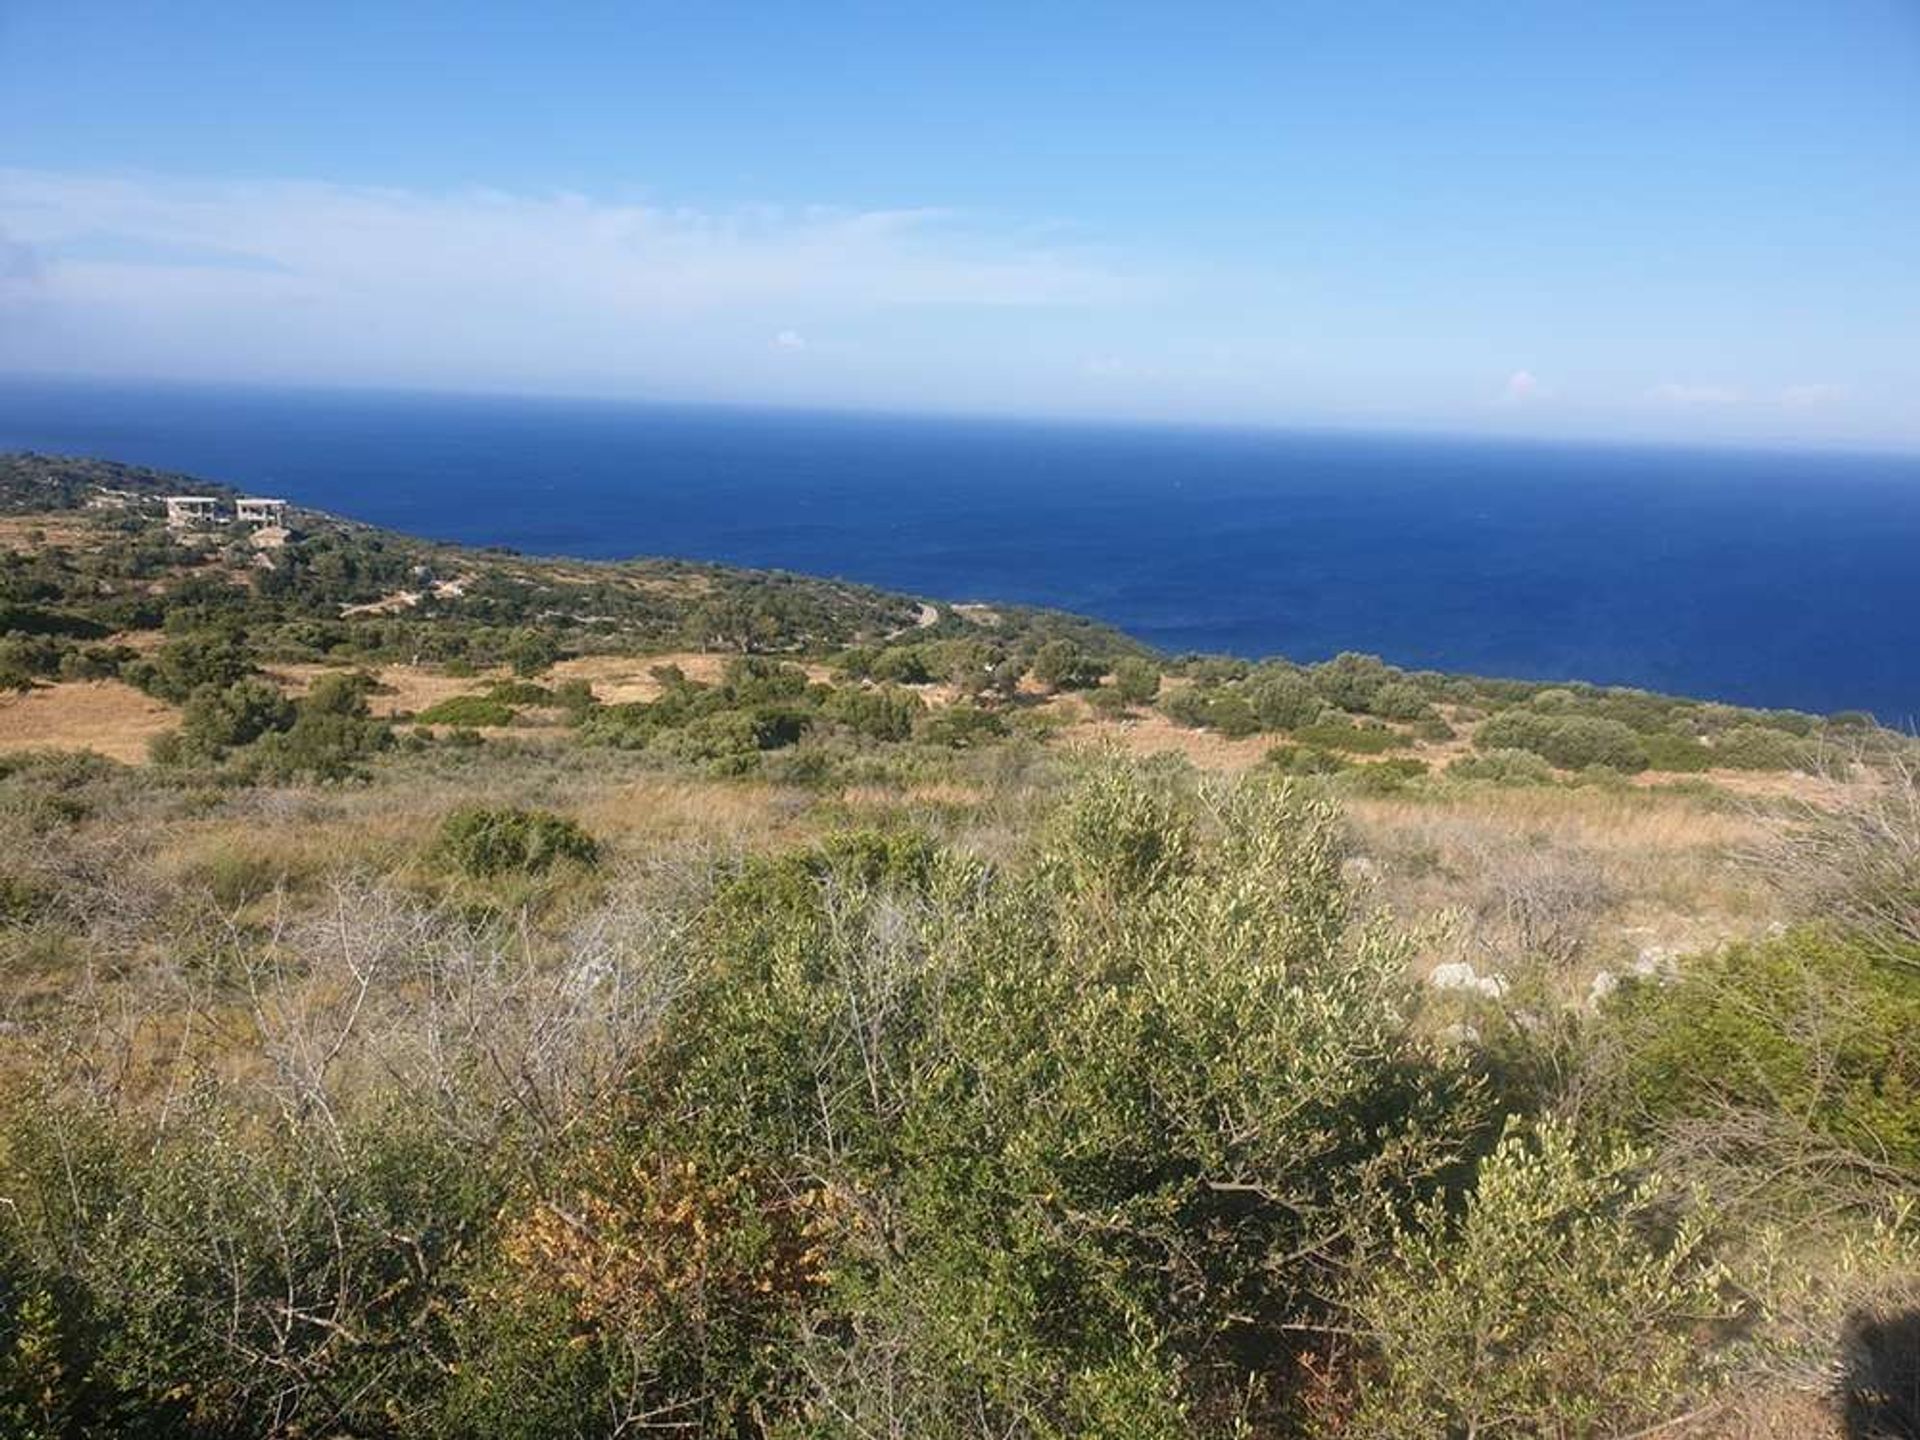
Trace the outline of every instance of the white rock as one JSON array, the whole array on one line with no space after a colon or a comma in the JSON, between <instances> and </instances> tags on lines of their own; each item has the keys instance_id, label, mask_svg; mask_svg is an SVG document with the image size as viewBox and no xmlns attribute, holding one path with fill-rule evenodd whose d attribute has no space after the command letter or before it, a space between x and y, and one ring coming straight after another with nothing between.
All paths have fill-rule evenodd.
<instances>
[{"instance_id":1,"label":"white rock","mask_svg":"<svg viewBox=\"0 0 1920 1440\"><path fill-rule=\"evenodd\" d=\"M1427 982L1431 987L1441 990L1466 990L1494 999L1502 997L1509 986L1505 977L1495 974L1481 975L1468 962L1453 962L1437 966L1427 975Z\"/></svg>"}]
</instances>

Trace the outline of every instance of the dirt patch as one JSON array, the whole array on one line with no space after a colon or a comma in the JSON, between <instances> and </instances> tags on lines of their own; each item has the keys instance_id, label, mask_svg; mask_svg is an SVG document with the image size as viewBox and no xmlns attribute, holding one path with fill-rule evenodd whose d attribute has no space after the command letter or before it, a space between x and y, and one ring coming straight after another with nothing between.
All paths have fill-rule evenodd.
<instances>
[{"instance_id":1,"label":"dirt patch","mask_svg":"<svg viewBox=\"0 0 1920 1440\"><path fill-rule=\"evenodd\" d=\"M492 681L509 677L504 669L471 676L455 676L412 666L392 665L370 669L381 689L368 697L369 710L377 717L390 717L400 713L418 713L437 703L458 696L483 692ZM331 674L353 673L343 668L310 663L277 664L265 673L289 695L305 695L319 677Z\"/></svg>"},{"instance_id":2,"label":"dirt patch","mask_svg":"<svg viewBox=\"0 0 1920 1440\"><path fill-rule=\"evenodd\" d=\"M1689 782L1707 782L1719 789L1749 798L1769 800L1787 799L1821 809L1839 809L1871 782L1856 780L1850 781L1795 772L1714 769L1695 774L1647 771L1633 777L1632 783L1640 788L1657 789Z\"/></svg>"},{"instance_id":3,"label":"dirt patch","mask_svg":"<svg viewBox=\"0 0 1920 1440\"><path fill-rule=\"evenodd\" d=\"M142 654L149 654L164 644L168 638L163 630L136 630L115 632L107 637L103 643L111 647L124 647Z\"/></svg>"},{"instance_id":4,"label":"dirt patch","mask_svg":"<svg viewBox=\"0 0 1920 1440\"><path fill-rule=\"evenodd\" d=\"M395 614L418 606L422 594L417 591L397 591L376 601L342 607L340 613L343 618L361 616Z\"/></svg>"},{"instance_id":5,"label":"dirt patch","mask_svg":"<svg viewBox=\"0 0 1920 1440\"><path fill-rule=\"evenodd\" d=\"M588 656L560 661L552 669L549 680L555 684L571 680L586 680L601 703L618 704L650 701L659 697L663 688L650 672L656 667L677 666L690 680L707 684L719 682L728 656L708 653L674 652L647 656ZM831 679L832 671L822 664L801 665L811 681L825 682Z\"/></svg>"},{"instance_id":6,"label":"dirt patch","mask_svg":"<svg viewBox=\"0 0 1920 1440\"><path fill-rule=\"evenodd\" d=\"M177 727L179 711L118 681L63 682L0 698L0 751L51 749L67 751L91 751L134 765L146 761L149 741Z\"/></svg>"},{"instance_id":7,"label":"dirt patch","mask_svg":"<svg viewBox=\"0 0 1920 1440\"><path fill-rule=\"evenodd\" d=\"M74 549L90 547L94 538L93 533L84 522L65 512L0 517L0 550L33 553L55 547Z\"/></svg>"},{"instance_id":8,"label":"dirt patch","mask_svg":"<svg viewBox=\"0 0 1920 1440\"><path fill-rule=\"evenodd\" d=\"M1126 754L1141 758L1170 753L1182 754L1198 769L1228 773L1240 773L1258 764L1279 738L1263 734L1234 740L1211 731L1194 730L1176 724L1157 712L1142 710L1135 719L1112 721L1091 718L1081 701L1054 702L1045 708L1062 714L1070 703L1078 713L1060 734L1063 743L1088 749L1114 745Z\"/></svg>"}]
</instances>

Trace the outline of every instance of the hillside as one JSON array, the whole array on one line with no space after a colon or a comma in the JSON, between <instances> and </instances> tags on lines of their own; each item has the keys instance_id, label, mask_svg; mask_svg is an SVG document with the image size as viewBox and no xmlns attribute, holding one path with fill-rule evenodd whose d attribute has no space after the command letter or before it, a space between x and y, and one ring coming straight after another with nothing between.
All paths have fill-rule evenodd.
<instances>
[{"instance_id":1,"label":"hillside","mask_svg":"<svg viewBox=\"0 0 1920 1440\"><path fill-rule=\"evenodd\" d=\"M1764 711L1614 688L1408 672L1361 654L1314 664L1161 654L1077 616L662 558L596 564L442 545L303 510L282 529L169 530L158 496L233 492L107 461L0 456L0 1302L0 1434L969 1436L1894 1435L1913 1419L1920 1318L1920 745L1861 716Z\"/></svg>"}]
</instances>

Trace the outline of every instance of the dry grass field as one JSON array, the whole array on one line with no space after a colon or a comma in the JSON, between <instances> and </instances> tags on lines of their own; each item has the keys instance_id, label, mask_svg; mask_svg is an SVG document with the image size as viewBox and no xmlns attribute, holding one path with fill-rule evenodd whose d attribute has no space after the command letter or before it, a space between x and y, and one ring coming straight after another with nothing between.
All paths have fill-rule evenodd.
<instances>
[{"instance_id":1,"label":"dry grass field","mask_svg":"<svg viewBox=\"0 0 1920 1440\"><path fill-rule=\"evenodd\" d=\"M180 713L172 707L116 680L45 684L21 694L0 695L0 753L45 749L95 752L124 763L139 764L146 760L148 742L176 727Z\"/></svg>"},{"instance_id":2,"label":"dry grass field","mask_svg":"<svg viewBox=\"0 0 1920 1440\"><path fill-rule=\"evenodd\" d=\"M91 543L93 533L86 519L71 512L53 512L44 514L0 516L0 550L30 553L49 547L81 548Z\"/></svg>"},{"instance_id":3,"label":"dry grass field","mask_svg":"<svg viewBox=\"0 0 1920 1440\"><path fill-rule=\"evenodd\" d=\"M707 685L719 681L728 657L710 653L678 651L638 657L609 655L576 657L558 662L549 673L552 684L581 679L590 684L597 699L608 705L656 700L663 688L651 672L656 668L678 667L690 680ZM825 665L809 664L802 666L812 681L828 681L832 672Z\"/></svg>"}]
</instances>

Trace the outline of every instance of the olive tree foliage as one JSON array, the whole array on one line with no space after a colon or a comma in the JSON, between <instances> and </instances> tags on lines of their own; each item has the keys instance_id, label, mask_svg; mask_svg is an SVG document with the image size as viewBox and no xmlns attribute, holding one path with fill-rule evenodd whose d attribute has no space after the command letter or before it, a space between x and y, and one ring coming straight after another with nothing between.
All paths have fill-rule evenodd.
<instances>
[{"instance_id":1,"label":"olive tree foliage","mask_svg":"<svg viewBox=\"0 0 1920 1440\"><path fill-rule=\"evenodd\" d=\"M1290 1404L1301 1328L1320 1323L1359 1237L1459 1157L1476 1114L1470 1085L1414 1038L1401 942L1353 916L1334 813L1284 786L1250 782L1191 795L1136 771L1101 766L1061 806L1026 862L998 873L909 836L850 836L810 854L748 864L704 919L699 976L637 1082L617 1158L598 1152L517 1214L526 1257L500 1285L518 1305L490 1313L469 1368L494 1373L529 1346L582 1363L573 1336L590 1317L592 1363L627 1377L630 1416L676 1416L717 1433L750 1422L775 1435L1045 1436L1222 1434ZM565 1238L562 1214L594 1216L624 1247L668 1258L611 1282ZM670 1217L694 1212L731 1225L728 1254L698 1249ZM696 1305L675 1277L697 1254L705 1279Z\"/></svg>"},{"instance_id":2,"label":"olive tree foliage","mask_svg":"<svg viewBox=\"0 0 1920 1440\"><path fill-rule=\"evenodd\" d=\"M1372 1269L1354 1308L1373 1347L1373 1363L1346 1433L1461 1437L1618 1435L1664 1418L1709 1375L1694 1332L1727 1315L1718 1268L1707 1254L1708 1215L1697 1209L1669 1204L1642 1151L1580 1145L1570 1127L1547 1120L1531 1132L1515 1123L1482 1164L1460 1215L1432 1201L1395 1237L1388 1260Z\"/></svg>"},{"instance_id":3,"label":"olive tree foliage","mask_svg":"<svg viewBox=\"0 0 1920 1440\"><path fill-rule=\"evenodd\" d=\"M1245 694L1263 728L1275 730L1290 730L1313 724L1327 707L1327 701L1303 673L1274 666L1264 666L1254 672L1244 685Z\"/></svg>"},{"instance_id":4,"label":"olive tree foliage","mask_svg":"<svg viewBox=\"0 0 1920 1440\"><path fill-rule=\"evenodd\" d=\"M1098 684L1103 670L1101 663L1088 655L1073 641L1063 637L1045 642L1037 649L1031 662L1030 673L1035 681L1051 690L1084 689Z\"/></svg>"},{"instance_id":5,"label":"olive tree foliage","mask_svg":"<svg viewBox=\"0 0 1920 1440\"><path fill-rule=\"evenodd\" d=\"M1114 687L1123 703L1130 705L1144 705L1153 701L1160 691L1162 678L1160 669L1149 661L1135 657L1127 657L1116 663L1114 670Z\"/></svg>"}]
</instances>

